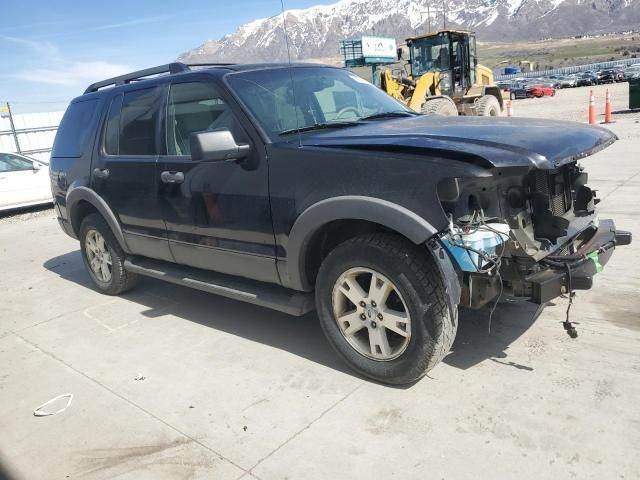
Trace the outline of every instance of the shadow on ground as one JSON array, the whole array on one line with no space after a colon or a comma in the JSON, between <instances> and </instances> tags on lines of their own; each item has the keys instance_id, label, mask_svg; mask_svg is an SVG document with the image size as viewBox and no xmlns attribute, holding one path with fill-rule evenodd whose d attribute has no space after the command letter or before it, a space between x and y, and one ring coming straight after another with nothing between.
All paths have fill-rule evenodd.
<instances>
[{"instance_id":1,"label":"shadow on ground","mask_svg":"<svg viewBox=\"0 0 640 480\"><path fill-rule=\"evenodd\" d=\"M169 314L288 352L345 373L356 376L336 355L326 340L314 312L301 317L295 317L260 307L148 278L142 278L139 287L123 296L129 300L145 306L144 315L150 319ZM456 368L467 369L487 359L506 366L527 370L532 368L509 361L507 352L509 345L522 335L536 319L537 306L524 302L499 304L494 315L490 335L488 331L489 309L475 311L462 309L460 313L460 325L451 353L444 359L445 363ZM93 288L78 250L47 260L43 266L59 275L65 280L73 282L85 288Z\"/></svg>"},{"instance_id":2,"label":"shadow on ground","mask_svg":"<svg viewBox=\"0 0 640 480\"><path fill-rule=\"evenodd\" d=\"M499 303L491 322L491 329L489 333L489 308L477 310L461 309L460 314L460 326L450 354L445 358L444 362L451 366L462 369L467 369L487 359L499 364L527 371L534 370L530 367L510 361L507 350L511 344L528 330L540 313L538 306L525 301Z\"/></svg>"}]
</instances>

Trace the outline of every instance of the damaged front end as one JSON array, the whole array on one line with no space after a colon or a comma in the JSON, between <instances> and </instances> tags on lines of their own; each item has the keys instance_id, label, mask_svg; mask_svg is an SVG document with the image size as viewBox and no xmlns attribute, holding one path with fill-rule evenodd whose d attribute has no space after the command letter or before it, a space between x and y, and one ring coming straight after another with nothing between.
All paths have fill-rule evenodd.
<instances>
[{"instance_id":1,"label":"damaged front end","mask_svg":"<svg viewBox=\"0 0 640 480\"><path fill-rule=\"evenodd\" d=\"M461 305L478 309L499 296L521 297L538 304L544 304L561 295L577 290L591 288L594 276L609 259L615 246L628 244L632 241L630 232L617 231L612 220L599 220L596 215L597 193L587 186L588 175L575 160L553 168L505 167L492 169L492 176L480 178L455 178L441 181L438 187L438 194L445 212L450 219L449 230L440 234L440 240L460 272L462 288Z\"/></svg>"}]
</instances>

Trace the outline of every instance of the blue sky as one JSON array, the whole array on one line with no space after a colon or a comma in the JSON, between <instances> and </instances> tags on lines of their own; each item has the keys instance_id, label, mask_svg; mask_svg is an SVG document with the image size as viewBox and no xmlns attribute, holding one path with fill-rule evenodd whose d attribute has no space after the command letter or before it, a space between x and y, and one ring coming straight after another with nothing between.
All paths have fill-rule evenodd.
<instances>
[{"instance_id":1,"label":"blue sky","mask_svg":"<svg viewBox=\"0 0 640 480\"><path fill-rule=\"evenodd\" d=\"M71 0L0 0L2 4L0 19L0 102L10 101L15 113L63 110L69 100L83 91L89 83L129 71L170 62L181 53L210 39L217 39L249 21L280 12L280 0L113 0L106 2ZM318 4L331 4L336 0L285 0L285 8L303 8Z\"/></svg>"}]
</instances>

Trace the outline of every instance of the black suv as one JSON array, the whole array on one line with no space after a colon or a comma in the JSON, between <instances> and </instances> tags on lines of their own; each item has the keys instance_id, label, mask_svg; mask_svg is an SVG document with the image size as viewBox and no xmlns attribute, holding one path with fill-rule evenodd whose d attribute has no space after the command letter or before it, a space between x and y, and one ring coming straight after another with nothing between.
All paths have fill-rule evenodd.
<instances>
[{"instance_id":1,"label":"black suv","mask_svg":"<svg viewBox=\"0 0 640 480\"><path fill-rule=\"evenodd\" d=\"M95 286L105 294L117 295L132 287L141 274L298 315L316 309L325 333L336 351L358 372L381 381L400 384L418 379L446 355L456 335L458 305L477 308L513 295L543 304L563 293L591 287L593 275L607 262L615 246L631 242L630 233L616 231L612 220L596 220L596 199L577 160L610 145L617 138L606 129L573 123L525 119L423 116L415 113L369 83L343 69L312 65L220 65L204 68L175 63L95 83L70 104L58 131L51 159L51 181L59 223L66 233L80 240L82 257Z\"/></svg>"},{"instance_id":2,"label":"black suv","mask_svg":"<svg viewBox=\"0 0 640 480\"><path fill-rule=\"evenodd\" d=\"M599 83L611 83L620 82L625 80L624 74L621 70L613 69L607 69L609 70L604 70L600 72L599 79Z\"/></svg>"}]
</instances>

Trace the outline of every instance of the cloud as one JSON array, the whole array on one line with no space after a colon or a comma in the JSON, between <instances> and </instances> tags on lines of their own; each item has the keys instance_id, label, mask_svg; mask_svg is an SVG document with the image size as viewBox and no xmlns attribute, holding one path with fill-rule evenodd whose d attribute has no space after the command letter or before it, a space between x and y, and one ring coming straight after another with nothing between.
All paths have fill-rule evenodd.
<instances>
[{"instance_id":1,"label":"cloud","mask_svg":"<svg viewBox=\"0 0 640 480\"><path fill-rule=\"evenodd\" d=\"M32 40L27 38L3 35L0 35L0 40L14 44L27 49L31 50L35 53L52 58L56 58L60 56L60 51L57 46L50 42L41 40Z\"/></svg>"},{"instance_id":2,"label":"cloud","mask_svg":"<svg viewBox=\"0 0 640 480\"><path fill-rule=\"evenodd\" d=\"M10 36L0 34L0 40L13 44L18 48L29 50L28 57L32 60L37 61L37 67L20 70L14 68L13 70L0 71L0 78L12 78L24 81L43 84L62 86L71 86L86 85L94 82L126 73L133 70L130 66L97 60L89 61L73 61L67 58L59 48L51 42L20 37Z\"/></svg>"},{"instance_id":3,"label":"cloud","mask_svg":"<svg viewBox=\"0 0 640 480\"><path fill-rule=\"evenodd\" d=\"M26 81L51 85L66 86L87 85L91 83L124 74L133 70L130 66L101 61L92 61L90 62L69 62L59 67L53 68L38 68L6 75Z\"/></svg>"},{"instance_id":4,"label":"cloud","mask_svg":"<svg viewBox=\"0 0 640 480\"><path fill-rule=\"evenodd\" d=\"M36 22L18 25L14 24L7 25L9 24L4 23L0 29L0 34L12 31L22 31L24 30L33 31L42 27L50 28L56 25L64 25L66 21L58 20L50 20L46 21Z\"/></svg>"},{"instance_id":5,"label":"cloud","mask_svg":"<svg viewBox=\"0 0 640 480\"><path fill-rule=\"evenodd\" d=\"M122 22L111 24L104 25L89 29L91 31L97 31L129 27L134 26L140 25L160 22L169 19L170 17L166 15L160 16L143 17Z\"/></svg>"}]
</instances>

